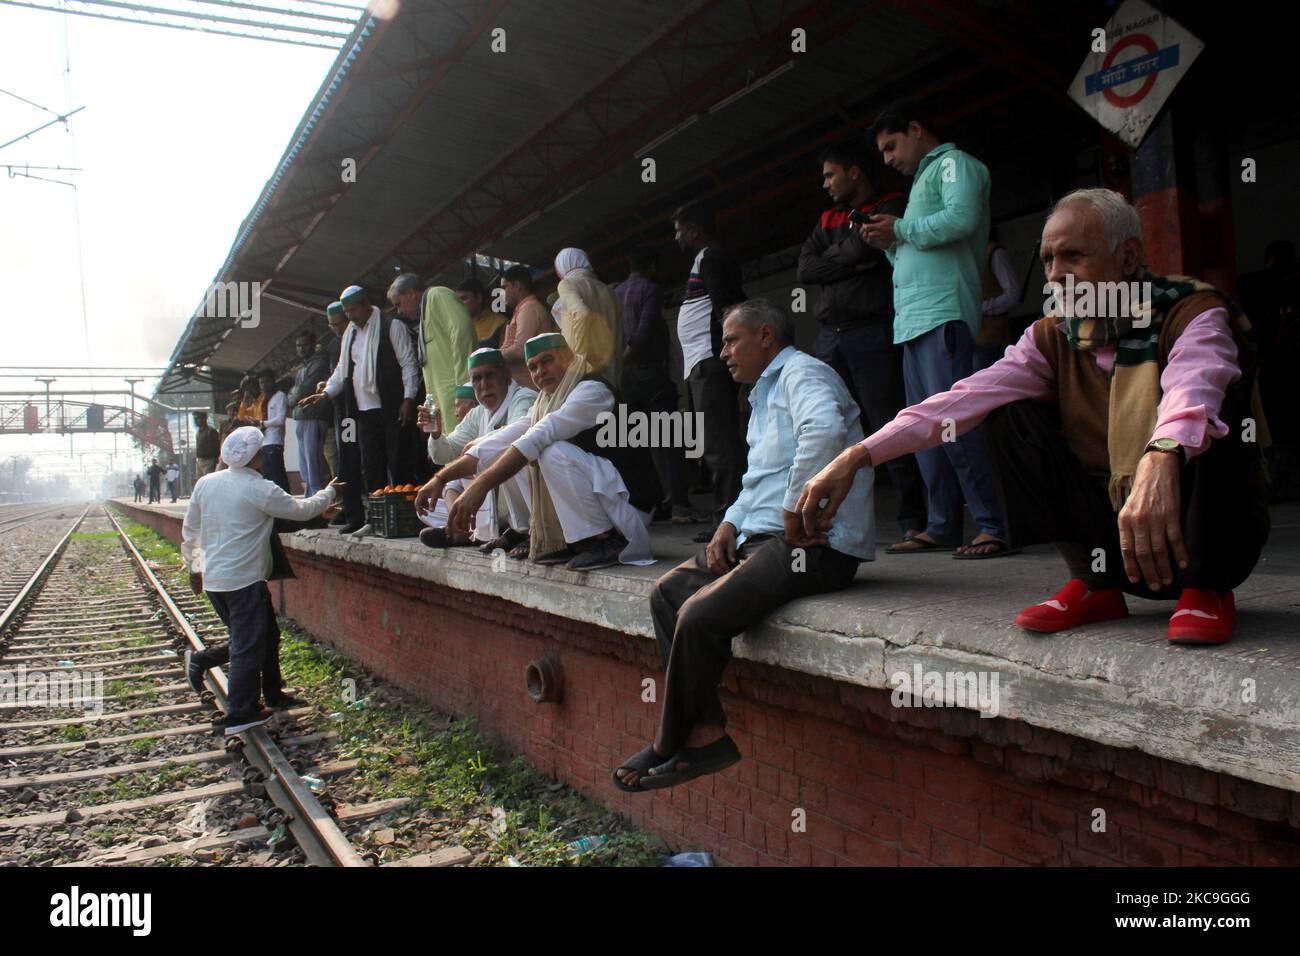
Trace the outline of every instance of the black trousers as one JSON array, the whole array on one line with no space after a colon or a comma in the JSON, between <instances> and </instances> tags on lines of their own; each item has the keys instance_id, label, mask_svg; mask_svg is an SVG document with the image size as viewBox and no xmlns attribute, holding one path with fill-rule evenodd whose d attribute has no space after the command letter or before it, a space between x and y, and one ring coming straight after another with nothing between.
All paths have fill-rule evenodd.
<instances>
[{"instance_id":1,"label":"black trousers","mask_svg":"<svg viewBox=\"0 0 1300 956\"><path fill-rule=\"evenodd\" d=\"M665 368L628 363L624 366L621 385L622 396L630 411L649 412L679 412L677 392ZM690 510L689 480L684 449L680 447L651 448L651 455L660 478L660 483L672 505L678 509Z\"/></svg>"},{"instance_id":2,"label":"black trousers","mask_svg":"<svg viewBox=\"0 0 1300 956\"><path fill-rule=\"evenodd\" d=\"M284 446L279 444L262 446L263 456L262 476L273 482L288 493L290 489L284 459Z\"/></svg>"},{"instance_id":3,"label":"black trousers","mask_svg":"<svg viewBox=\"0 0 1300 956\"><path fill-rule=\"evenodd\" d=\"M343 514L349 525L360 525L365 521L364 499L366 491L362 471L360 428L356 421L339 414L334 424L338 462L338 477L347 484L342 501ZM350 441L345 439L350 433Z\"/></svg>"},{"instance_id":4,"label":"black trousers","mask_svg":"<svg viewBox=\"0 0 1300 956\"><path fill-rule=\"evenodd\" d=\"M737 386L721 359L710 357L696 364L688 377L694 409L703 415L703 457L710 471L713 482L714 508L713 523L720 524L727 509L738 497L747 463L747 446L741 425Z\"/></svg>"},{"instance_id":5,"label":"black trousers","mask_svg":"<svg viewBox=\"0 0 1300 956\"><path fill-rule=\"evenodd\" d=\"M396 482L401 451L401 430L396 409L376 409L358 412L357 423L364 491L369 493Z\"/></svg>"},{"instance_id":6,"label":"black trousers","mask_svg":"<svg viewBox=\"0 0 1300 956\"><path fill-rule=\"evenodd\" d=\"M1119 548L1118 516L1110 503L1105 480L1087 473L1062 434L1057 404L1025 400L999 408L989 415L982 426L986 448L995 474L1012 544L1016 546L1051 542L1058 546L1073 576L1085 581L1091 588L1120 588L1132 595L1153 599L1177 599L1184 588L1234 589L1253 571L1269 532L1269 517L1262 473L1251 465L1254 452L1234 431L1189 461L1180 471L1181 530L1189 556L1189 568L1180 570L1170 555L1174 583L1153 593L1142 580L1135 584L1128 582ZM1242 414L1226 399L1221 418L1231 425L1242 422ZM1095 550L1102 549L1102 570L1093 571Z\"/></svg>"},{"instance_id":7,"label":"black trousers","mask_svg":"<svg viewBox=\"0 0 1300 956\"><path fill-rule=\"evenodd\" d=\"M422 432L414 421L399 430L396 464L393 470L393 484L424 483L433 475L432 464L428 456L427 444L428 436ZM422 383L416 396L417 405L422 405L428 395Z\"/></svg>"},{"instance_id":8,"label":"black trousers","mask_svg":"<svg viewBox=\"0 0 1300 956\"><path fill-rule=\"evenodd\" d=\"M775 609L795 599L842 589L852 582L860 560L827 547L806 548L800 562L782 535L759 535L748 539L738 548L739 565L719 578L709 570L704 550L659 578L649 599L661 660L666 670L661 719L655 745L659 753L674 754L683 746L690 730L698 724L726 724L726 718L717 691L725 665L731 658L731 639Z\"/></svg>"},{"instance_id":9,"label":"black trousers","mask_svg":"<svg viewBox=\"0 0 1300 956\"><path fill-rule=\"evenodd\" d=\"M279 665L280 633L268 585L263 581L235 591L206 593L217 613L230 632L230 643L209 648L193 657L205 669L229 663L227 714L241 718L258 711L259 693L271 701L281 696L283 683Z\"/></svg>"},{"instance_id":10,"label":"black trousers","mask_svg":"<svg viewBox=\"0 0 1300 956\"><path fill-rule=\"evenodd\" d=\"M427 443L428 437L414 423L399 429L399 446L396 469L393 484L424 483L432 476L432 465L428 456Z\"/></svg>"},{"instance_id":11,"label":"black trousers","mask_svg":"<svg viewBox=\"0 0 1300 956\"><path fill-rule=\"evenodd\" d=\"M835 369L849 389L861 412L864 433L870 435L890 422L904 406L902 347L893 344L893 323L870 322L841 328L822 327L815 342L814 355ZM924 482L914 455L908 454L891 460L885 465L899 497L897 520L902 531L923 530L928 524Z\"/></svg>"}]
</instances>

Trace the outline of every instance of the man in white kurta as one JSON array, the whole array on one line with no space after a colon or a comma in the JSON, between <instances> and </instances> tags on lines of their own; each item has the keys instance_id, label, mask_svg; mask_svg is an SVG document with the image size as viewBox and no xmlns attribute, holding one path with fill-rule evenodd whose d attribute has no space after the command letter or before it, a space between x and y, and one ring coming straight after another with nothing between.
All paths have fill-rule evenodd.
<instances>
[{"instance_id":1,"label":"man in white kurta","mask_svg":"<svg viewBox=\"0 0 1300 956\"><path fill-rule=\"evenodd\" d=\"M526 418L538 395L534 390L520 387L513 380L499 349L483 348L472 353L468 360L473 394L479 404L469 410L451 434L431 433L428 443L429 458L437 465L446 465L465 453L468 446L517 419ZM485 499L475 518L472 540L481 545L486 554L499 547L508 551L527 540L530 493L527 471L521 471ZM427 521L434 530L446 526L445 497L435 498L435 510ZM421 541L432 547L444 547L451 543L446 536L427 532L421 534ZM446 483L445 487L459 494L465 487L465 478ZM508 516L508 532L500 533L502 512ZM427 420L427 413L421 412L421 422Z\"/></svg>"},{"instance_id":2,"label":"man in white kurta","mask_svg":"<svg viewBox=\"0 0 1300 956\"><path fill-rule=\"evenodd\" d=\"M534 462L543 486L532 488L533 510L531 517L532 559L541 564L565 564L570 570L583 571L618 563L653 564L648 531L649 512L633 506L625 479L610 459L581 448L575 441L586 443L602 424L602 415L615 411L615 397L610 387L594 375L583 357L574 355L559 333L547 333L530 339L524 348L528 369L542 393L529 416L510 423L469 446L462 457L445 467L420 493L423 497L441 489L433 486L462 477L477 475L451 508L450 528L467 527L488 494ZM539 525L539 494L547 496L562 538L549 532L544 515Z\"/></svg>"}]
</instances>

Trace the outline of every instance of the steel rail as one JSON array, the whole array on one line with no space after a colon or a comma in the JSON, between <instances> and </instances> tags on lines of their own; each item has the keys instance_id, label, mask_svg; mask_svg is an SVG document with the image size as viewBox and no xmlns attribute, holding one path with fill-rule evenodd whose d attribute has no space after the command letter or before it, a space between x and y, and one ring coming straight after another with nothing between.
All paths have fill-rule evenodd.
<instances>
[{"instance_id":1,"label":"steel rail","mask_svg":"<svg viewBox=\"0 0 1300 956\"><path fill-rule=\"evenodd\" d=\"M53 568L71 540L73 535L93 506L87 507L73 523L70 529L47 556L18 593L0 615L0 638L16 618L22 607L39 589L44 579Z\"/></svg>"},{"instance_id":2,"label":"steel rail","mask_svg":"<svg viewBox=\"0 0 1300 956\"><path fill-rule=\"evenodd\" d=\"M65 510L62 506L52 505L51 506L39 507L32 511L21 515L11 516L0 513L0 534L16 529L31 521L40 520L44 517L50 516L54 511Z\"/></svg>"}]
</instances>

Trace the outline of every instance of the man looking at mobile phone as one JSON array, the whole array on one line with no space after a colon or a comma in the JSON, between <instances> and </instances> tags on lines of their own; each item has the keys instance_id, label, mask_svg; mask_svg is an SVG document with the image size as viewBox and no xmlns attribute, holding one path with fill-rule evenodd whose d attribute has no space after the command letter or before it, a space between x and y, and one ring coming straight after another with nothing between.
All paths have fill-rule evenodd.
<instances>
[{"instance_id":1,"label":"man looking at mobile phone","mask_svg":"<svg viewBox=\"0 0 1300 956\"><path fill-rule=\"evenodd\" d=\"M904 405L902 347L894 344L892 269L884 252L867 244L854 224L866 223L879 214L902 216L907 202L901 193L880 190L873 181L871 156L865 144L853 137L826 149L820 156L822 180L833 206L824 212L800 252L797 277L801 285L818 287L814 314L821 326L814 347L815 356L836 370L860 408L866 431L877 429L893 419ZM923 481L914 455L907 455L891 460L887 466L899 499L897 518L903 536L922 533L927 523Z\"/></svg>"}]
</instances>

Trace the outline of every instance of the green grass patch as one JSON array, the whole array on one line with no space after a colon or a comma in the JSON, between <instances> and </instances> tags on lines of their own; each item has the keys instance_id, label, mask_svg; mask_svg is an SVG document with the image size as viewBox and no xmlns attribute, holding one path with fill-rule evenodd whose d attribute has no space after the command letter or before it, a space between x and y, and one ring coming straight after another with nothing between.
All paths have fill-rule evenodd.
<instances>
[{"instance_id":1,"label":"green grass patch","mask_svg":"<svg viewBox=\"0 0 1300 956\"><path fill-rule=\"evenodd\" d=\"M496 828L469 825L458 834L457 841L473 852L488 852L490 863L501 864L509 857L528 866L589 865L639 866L658 865L667 848L657 837L636 832L599 805L541 775L520 755L508 753L467 719L453 722L432 713L411 712L368 699L374 681L341 655L317 645L294 626L282 622L281 664L287 681L319 707L315 728L339 733L341 759L359 759L355 781L368 788L372 800L407 796L415 805L455 822L480 819L499 806L506 814ZM606 833L609 843L576 859L569 858L567 844L581 836ZM351 705L359 698L368 698L362 710Z\"/></svg>"},{"instance_id":2,"label":"green grass patch","mask_svg":"<svg viewBox=\"0 0 1300 956\"><path fill-rule=\"evenodd\" d=\"M168 565L173 565L179 568L180 560L179 550L166 539L148 527L126 517L115 509L115 514L121 527L143 557L156 563L166 570Z\"/></svg>"}]
</instances>

